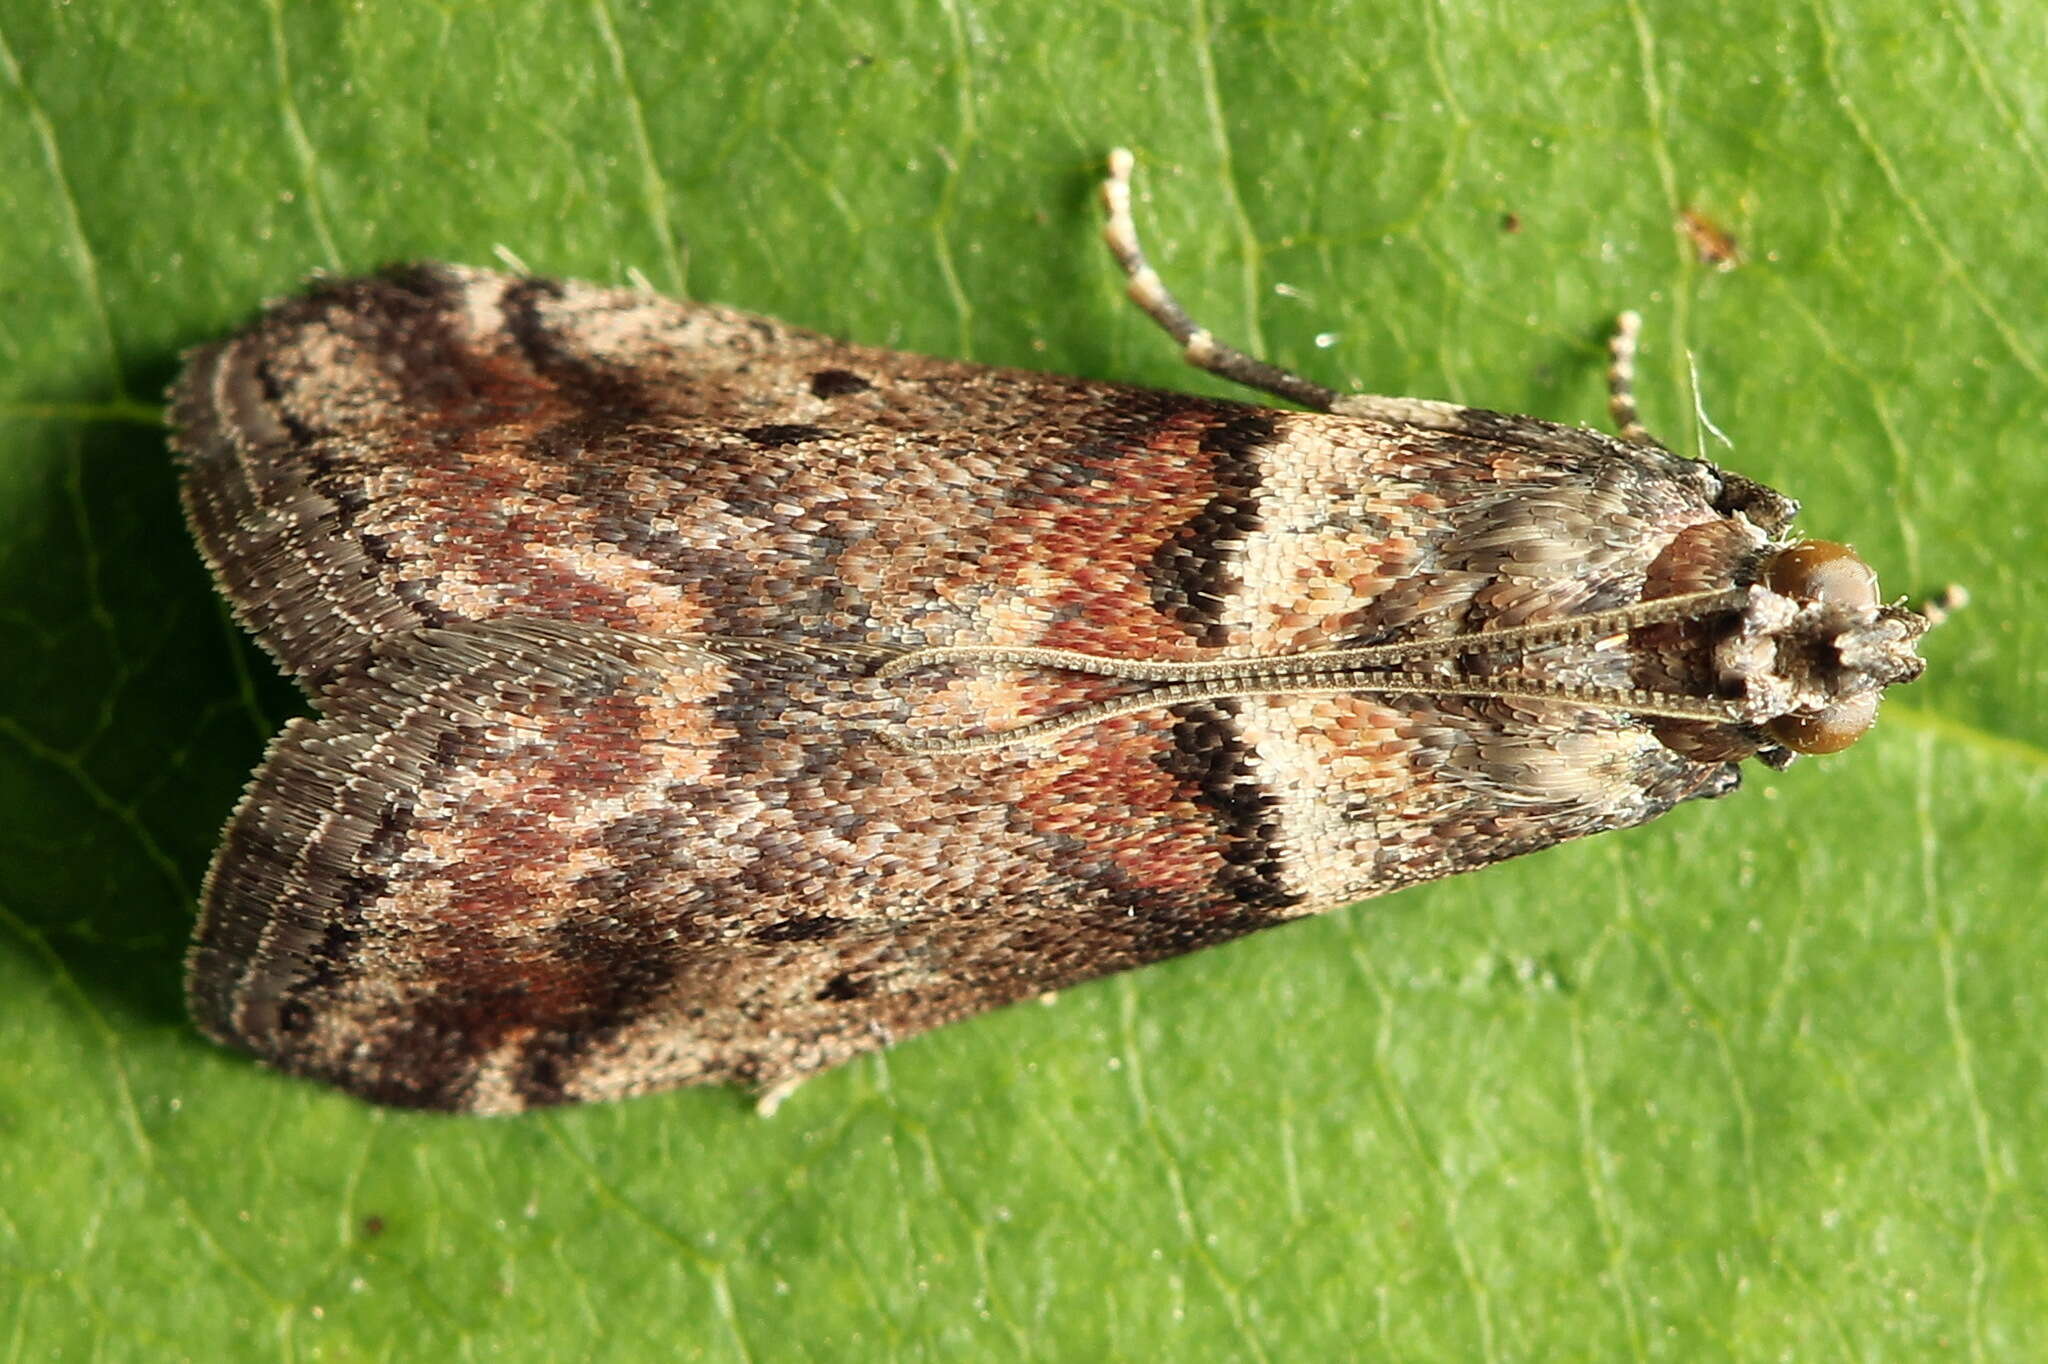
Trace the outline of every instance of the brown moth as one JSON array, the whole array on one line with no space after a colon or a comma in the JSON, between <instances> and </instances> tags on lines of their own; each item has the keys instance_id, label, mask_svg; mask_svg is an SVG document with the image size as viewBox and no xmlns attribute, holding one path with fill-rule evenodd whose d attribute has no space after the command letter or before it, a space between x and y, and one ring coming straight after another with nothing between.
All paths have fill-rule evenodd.
<instances>
[{"instance_id":1,"label":"brown moth","mask_svg":"<svg viewBox=\"0 0 2048 1364\"><path fill-rule=\"evenodd\" d=\"M431 264L315 286L234 339L195 352L173 398L190 524L234 611L314 702L280 732L231 821L207 881L188 987L202 1029L275 1065L387 1103L492 1113L718 1081L769 1091L944 1022L1728 792L1741 760L1837 750L1869 727L1882 688L1918 675L1922 618L1879 599L1873 573L1846 547L1793 540L1791 500L1649 440L1629 398L1635 321L1625 317L1610 378L1621 437L1439 402L1342 395L1222 346L1185 316L1138 250L1123 152L1112 160L1109 239L1138 301L1202 367L1312 409L1298 412L857 347L753 315L629 292Z\"/></svg>"}]
</instances>

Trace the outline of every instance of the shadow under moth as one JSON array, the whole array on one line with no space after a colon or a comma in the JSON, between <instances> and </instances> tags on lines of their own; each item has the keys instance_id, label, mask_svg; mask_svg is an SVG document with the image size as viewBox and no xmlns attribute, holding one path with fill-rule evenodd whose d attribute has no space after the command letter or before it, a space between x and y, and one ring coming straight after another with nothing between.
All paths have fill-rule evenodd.
<instances>
[{"instance_id":1,"label":"shadow under moth","mask_svg":"<svg viewBox=\"0 0 2048 1364\"><path fill-rule=\"evenodd\" d=\"M1624 316L1609 377L1619 436L1440 402L1340 394L1233 350L1190 321L1139 251L1124 152L1111 159L1108 238L1138 302L1201 367L1311 409L1295 411L856 347L762 317L635 292L432 264L315 285L234 339L194 352L172 398L186 512L237 617L308 694L317 713L282 728L230 822L206 883L188 986L202 1029L277 1066L388 1104L495 1113L721 1081L778 1095L808 1075L953 1019L1663 812L1734 788L1740 760L1838 750L1869 727L1882 689L1917 676L1923 618L1879 598L1873 573L1847 547L1792 538L1793 501L1648 438L1630 398L1636 321Z\"/></svg>"}]
</instances>

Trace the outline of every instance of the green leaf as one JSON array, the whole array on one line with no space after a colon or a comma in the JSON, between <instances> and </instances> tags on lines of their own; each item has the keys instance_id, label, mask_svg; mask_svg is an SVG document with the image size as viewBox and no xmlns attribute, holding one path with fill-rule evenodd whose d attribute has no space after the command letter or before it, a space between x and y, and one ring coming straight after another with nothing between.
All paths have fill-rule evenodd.
<instances>
[{"instance_id":1,"label":"green leaf","mask_svg":"<svg viewBox=\"0 0 2048 1364\"><path fill-rule=\"evenodd\" d=\"M2044 852L2048 328L2039 303L2048 55L2028 5L1644 0L1604 7L1302 4L443 5L189 2L178 6L10 4L0 23L0 884L0 1352L13 1359L798 1358L2018 1359L2048 1356ZM1929 641L1930 667L1859 747L1661 821L957 1027L812 1082L769 1122L716 1091L496 1122L385 1114L205 1045L182 1019L178 962L211 841L267 734L300 704L226 620L184 535L155 403L183 348L222 334L310 271L511 251L539 272L652 283L902 348L1212 391L1121 300L1090 197L1107 147L1138 149L1142 217L1167 276L1218 333L1334 382L1598 422L1604 331L1624 305L1648 316L1644 410L1667 438L1804 498L1812 532L1855 541L1898 593L1965 583L1975 602ZM1706 269L1675 223L1691 207L1741 239L1738 269Z\"/></svg>"}]
</instances>

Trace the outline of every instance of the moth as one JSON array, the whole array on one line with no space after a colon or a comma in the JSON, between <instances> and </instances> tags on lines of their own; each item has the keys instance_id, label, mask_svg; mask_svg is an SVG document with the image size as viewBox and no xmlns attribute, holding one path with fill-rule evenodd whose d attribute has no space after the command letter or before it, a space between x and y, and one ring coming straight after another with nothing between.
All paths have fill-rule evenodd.
<instances>
[{"instance_id":1,"label":"moth","mask_svg":"<svg viewBox=\"0 0 2048 1364\"><path fill-rule=\"evenodd\" d=\"M720 1081L776 1094L831 1065L964 1016L1657 814L1734 788L1740 762L1838 750L1869 728L1882 689L1917 676L1922 618L1879 597L1873 572L1845 546L1795 540L1789 498L1650 440L1630 397L1636 321L1624 318L1609 377L1619 436L1440 402L1340 394L1225 346L1189 319L1140 251L1121 151L1107 180L1108 239L1138 302L1200 367L1309 409L1294 411L864 348L724 307L436 264L317 284L233 339L193 352L172 401L190 527L236 615L308 695L316 713L284 725L232 816L205 884L188 984L201 1029L274 1065L388 1104L493 1113Z\"/></svg>"}]
</instances>

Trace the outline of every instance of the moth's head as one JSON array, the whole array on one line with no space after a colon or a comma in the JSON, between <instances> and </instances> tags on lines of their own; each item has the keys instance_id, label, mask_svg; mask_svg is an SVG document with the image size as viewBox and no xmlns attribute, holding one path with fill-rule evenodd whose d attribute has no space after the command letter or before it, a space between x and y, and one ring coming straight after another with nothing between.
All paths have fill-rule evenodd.
<instances>
[{"instance_id":1,"label":"moth's head","mask_svg":"<svg viewBox=\"0 0 2048 1364\"><path fill-rule=\"evenodd\" d=\"M1926 666L1915 646L1930 624L1924 616L1881 600L1875 572L1847 545L1825 541L1807 541L1776 550L1763 564L1761 593L1742 616L1740 626L1717 645L1717 661L1727 676L1745 681L1745 694L1769 704L1772 714L1763 727L1783 747L1797 754L1827 754L1847 748L1874 724L1881 694L1888 686L1917 679Z\"/></svg>"},{"instance_id":2,"label":"moth's head","mask_svg":"<svg viewBox=\"0 0 2048 1364\"><path fill-rule=\"evenodd\" d=\"M1754 749L1765 762L1781 766L1795 755L1836 753L1848 747L1872 727L1884 689L1917 678L1926 666L1915 646L1930 624L1925 617L1881 598L1874 570L1848 545L1816 540L1770 548L1758 562L1744 602L1713 634L1709 667L1719 694L1740 700L1749 730L1763 739Z\"/></svg>"}]
</instances>

